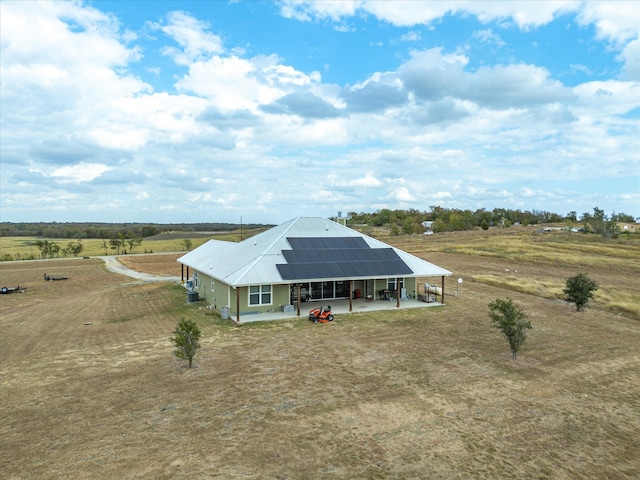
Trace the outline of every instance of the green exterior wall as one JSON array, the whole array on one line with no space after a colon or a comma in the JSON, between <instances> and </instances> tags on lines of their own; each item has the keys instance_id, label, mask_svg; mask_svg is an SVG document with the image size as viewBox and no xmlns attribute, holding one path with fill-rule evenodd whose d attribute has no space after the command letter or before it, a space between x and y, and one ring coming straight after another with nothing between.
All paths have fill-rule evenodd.
<instances>
[{"instance_id":1,"label":"green exterior wall","mask_svg":"<svg viewBox=\"0 0 640 480\"><path fill-rule=\"evenodd\" d=\"M219 310L223 307L229 307L231 316L237 316L237 307L236 294L240 295L240 316L255 313L265 313L269 311L281 311L283 306L290 306L290 284L277 284L271 285L272 301L271 305L249 306L249 287L240 287L235 289L218 280L213 279L213 291L211 287L212 278L201 272L197 272L198 286L194 286L194 291L198 292L199 299ZM387 288L387 278L382 279L353 280L353 291L360 289L363 298L370 294L377 300L379 291ZM417 284L417 279L413 277L404 278L404 287L409 296L418 291Z\"/></svg>"}]
</instances>

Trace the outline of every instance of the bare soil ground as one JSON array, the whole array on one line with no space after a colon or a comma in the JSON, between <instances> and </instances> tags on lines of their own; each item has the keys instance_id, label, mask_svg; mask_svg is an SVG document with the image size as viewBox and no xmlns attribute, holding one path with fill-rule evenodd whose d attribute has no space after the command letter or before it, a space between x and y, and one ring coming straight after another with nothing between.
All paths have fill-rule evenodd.
<instances>
[{"instance_id":1,"label":"bare soil ground","mask_svg":"<svg viewBox=\"0 0 640 480\"><path fill-rule=\"evenodd\" d=\"M180 276L181 272L181 264L177 263L177 259L185 254L187 252L177 253L157 255L158 254L119 256L118 259L125 267L142 272L162 276Z\"/></svg>"},{"instance_id":2,"label":"bare soil ground","mask_svg":"<svg viewBox=\"0 0 640 480\"><path fill-rule=\"evenodd\" d=\"M449 296L445 307L380 313L342 315L333 324L319 325L303 320L235 326L196 304L187 304L182 287L169 284L144 284L106 271L98 259L0 263L0 284L27 286L26 292L0 296L0 470L4 478L222 478L325 479L343 478L416 479L516 478L527 479L639 478L640 468L640 321L596 307L582 312L561 301L474 282L472 276L517 268L527 278L565 278L566 268L526 262L505 265L505 259L449 253L439 250L419 254L465 278L457 297ZM511 360L507 341L488 325L487 302L508 296L523 307L534 326L516 361ZM203 328L203 342L192 370L173 356L168 337L181 317L196 319ZM175 255L127 256L126 266L153 274L180 275ZM67 281L44 282L43 273L68 275ZM449 294L456 290L454 281L446 281Z\"/></svg>"}]
</instances>

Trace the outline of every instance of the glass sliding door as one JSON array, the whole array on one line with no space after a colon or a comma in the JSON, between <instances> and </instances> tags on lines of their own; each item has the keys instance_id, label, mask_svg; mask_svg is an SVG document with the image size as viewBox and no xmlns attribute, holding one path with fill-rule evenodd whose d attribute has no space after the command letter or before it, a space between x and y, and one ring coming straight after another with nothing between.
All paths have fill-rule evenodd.
<instances>
[{"instance_id":1,"label":"glass sliding door","mask_svg":"<svg viewBox=\"0 0 640 480\"><path fill-rule=\"evenodd\" d=\"M349 298L350 294L350 282L347 280L343 281L331 281L319 282L301 283L301 300L304 301L325 300L332 299ZM297 301L297 284L291 284L291 296L292 302Z\"/></svg>"},{"instance_id":2,"label":"glass sliding door","mask_svg":"<svg viewBox=\"0 0 640 480\"><path fill-rule=\"evenodd\" d=\"M323 298L322 293L322 282L311 282L310 285L310 296L311 300L319 300Z\"/></svg>"},{"instance_id":3,"label":"glass sliding door","mask_svg":"<svg viewBox=\"0 0 640 480\"><path fill-rule=\"evenodd\" d=\"M339 281L335 282L335 298L349 298L350 294L350 282L345 280L346 281Z\"/></svg>"},{"instance_id":4,"label":"glass sliding door","mask_svg":"<svg viewBox=\"0 0 640 480\"><path fill-rule=\"evenodd\" d=\"M334 291L334 283L336 282L330 281L326 282L322 282L322 298L325 299L331 299L335 298Z\"/></svg>"}]
</instances>

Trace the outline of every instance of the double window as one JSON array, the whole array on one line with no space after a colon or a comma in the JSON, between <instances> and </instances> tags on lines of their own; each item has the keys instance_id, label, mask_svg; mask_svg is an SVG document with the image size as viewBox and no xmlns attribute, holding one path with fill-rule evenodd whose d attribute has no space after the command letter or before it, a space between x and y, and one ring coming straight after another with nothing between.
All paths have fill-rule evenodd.
<instances>
[{"instance_id":1,"label":"double window","mask_svg":"<svg viewBox=\"0 0 640 480\"><path fill-rule=\"evenodd\" d=\"M252 306L264 305L268 305L272 304L272 290L271 285L254 285L249 287L249 305Z\"/></svg>"},{"instance_id":2,"label":"double window","mask_svg":"<svg viewBox=\"0 0 640 480\"><path fill-rule=\"evenodd\" d=\"M396 278L388 278L387 283L387 289L393 292L400 289L401 290L404 286L404 279L402 278L399 279L399 284L397 287L396 282Z\"/></svg>"}]
</instances>

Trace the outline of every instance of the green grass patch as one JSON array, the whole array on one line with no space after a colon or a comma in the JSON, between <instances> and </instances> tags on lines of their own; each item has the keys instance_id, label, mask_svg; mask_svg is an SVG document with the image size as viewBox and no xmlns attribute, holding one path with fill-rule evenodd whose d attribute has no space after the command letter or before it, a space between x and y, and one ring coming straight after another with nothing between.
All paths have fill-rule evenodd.
<instances>
[{"instance_id":1,"label":"green grass patch","mask_svg":"<svg viewBox=\"0 0 640 480\"><path fill-rule=\"evenodd\" d=\"M480 283L519 292L538 296L544 298L553 299L562 298L562 292L564 284L551 280L538 280L526 277L500 276L489 274L478 274L472 276L470 280Z\"/></svg>"},{"instance_id":2,"label":"green grass patch","mask_svg":"<svg viewBox=\"0 0 640 480\"><path fill-rule=\"evenodd\" d=\"M195 235L191 237L187 234L173 235L158 235L143 240L141 244L135 248L133 254L148 253L186 252L184 241L187 238L191 240L191 251L212 239L236 242L240 240L241 232L225 232L212 234L208 236ZM44 239L39 237L0 237L0 261L12 261L40 259L42 254L34 242ZM83 250L78 257L93 256L115 255L116 251L110 249L108 239L105 248L103 239L82 239ZM62 250L70 243L76 244L78 240L66 238L45 239L57 243ZM243 239L256 233L252 231L241 234ZM56 258L65 258L61 251Z\"/></svg>"}]
</instances>

